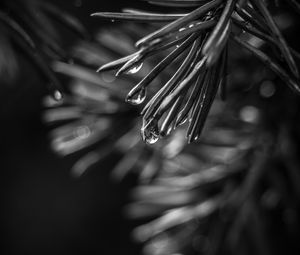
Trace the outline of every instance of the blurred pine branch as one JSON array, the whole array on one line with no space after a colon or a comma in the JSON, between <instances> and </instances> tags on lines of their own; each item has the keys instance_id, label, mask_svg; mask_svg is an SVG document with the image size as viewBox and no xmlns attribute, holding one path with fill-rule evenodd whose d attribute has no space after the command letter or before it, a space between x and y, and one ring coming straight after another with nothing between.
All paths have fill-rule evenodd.
<instances>
[{"instance_id":1,"label":"blurred pine branch","mask_svg":"<svg viewBox=\"0 0 300 255\"><path fill-rule=\"evenodd\" d=\"M59 23L83 38L88 38L88 33L79 21L74 17L48 1L28 0L16 0L16 1L2 0L0 7L0 29L2 37L1 44L1 54L2 56L0 66L5 66L1 74L1 79L6 80L12 79L18 69L16 58L11 51L17 52L21 51L34 66L37 71L43 75L46 80L47 85L54 98L61 99L63 87L50 66L51 60L61 60L68 61L70 57L62 46L62 40L59 27ZM11 54L5 58L4 54Z\"/></svg>"}]
</instances>

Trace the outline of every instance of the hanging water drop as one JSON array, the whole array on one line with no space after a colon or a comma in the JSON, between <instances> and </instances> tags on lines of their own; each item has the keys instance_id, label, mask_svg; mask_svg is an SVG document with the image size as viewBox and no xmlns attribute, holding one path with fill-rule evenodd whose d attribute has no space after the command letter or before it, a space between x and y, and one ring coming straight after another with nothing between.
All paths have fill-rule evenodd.
<instances>
[{"instance_id":1,"label":"hanging water drop","mask_svg":"<svg viewBox=\"0 0 300 255\"><path fill-rule=\"evenodd\" d=\"M187 116L185 117L181 120L179 122L177 119L177 124L175 125L179 126L185 124L188 118Z\"/></svg>"},{"instance_id":2,"label":"hanging water drop","mask_svg":"<svg viewBox=\"0 0 300 255\"><path fill-rule=\"evenodd\" d=\"M142 127L141 132L142 137L143 141L147 143L148 144L153 144L157 142L159 138L159 134L158 125L156 120L151 120L153 121L149 121L147 125Z\"/></svg>"},{"instance_id":3,"label":"hanging water drop","mask_svg":"<svg viewBox=\"0 0 300 255\"><path fill-rule=\"evenodd\" d=\"M61 92L57 90L55 90L53 94L53 98L57 101L59 101L63 99L63 96Z\"/></svg>"},{"instance_id":4,"label":"hanging water drop","mask_svg":"<svg viewBox=\"0 0 300 255\"><path fill-rule=\"evenodd\" d=\"M136 65L130 68L126 73L129 74L135 74L136 73L142 68L143 64L142 62L140 63L139 63Z\"/></svg>"},{"instance_id":5,"label":"hanging water drop","mask_svg":"<svg viewBox=\"0 0 300 255\"><path fill-rule=\"evenodd\" d=\"M140 89L140 91L132 96L128 96L126 100L128 102L133 105L138 105L144 102L144 101L146 97L146 87L145 89L144 87Z\"/></svg>"},{"instance_id":6,"label":"hanging water drop","mask_svg":"<svg viewBox=\"0 0 300 255\"><path fill-rule=\"evenodd\" d=\"M155 133L147 131L146 129L144 132L145 139L143 140L148 144L153 144L157 142L159 138L158 135L155 134Z\"/></svg>"}]
</instances>

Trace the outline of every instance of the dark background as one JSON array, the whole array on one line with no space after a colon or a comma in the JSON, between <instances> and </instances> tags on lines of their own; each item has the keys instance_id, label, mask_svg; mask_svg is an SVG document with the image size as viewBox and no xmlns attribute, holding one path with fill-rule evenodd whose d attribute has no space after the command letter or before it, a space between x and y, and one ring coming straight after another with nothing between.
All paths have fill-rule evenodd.
<instances>
[{"instance_id":1,"label":"dark background","mask_svg":"<svg viewBox=\"0 0 300 255\"><path fill-rule=\"evenodd\" d=\"M130 237L131 223L125 220L122 215L122 207L126 201L126 192L131 185L128 181L121 184L112 183L109 177L110 160L100 166L93 167L90 172L80 179L71 178L69 170L76 157L61 158L51 151L46 127L41 120L42 111L41 100L46 93L44 84L31 65L21 55L19 59L22 70L12 85L1 84L0 91L0 117L1 121L0 130L1 176L0 180L1 228L1 254L12 254L16 255L31 254L132 254L138 254L138 247L131 242ZM104 24L89 15L94 11L119 10L122 5L129 4L125 1L121 4L116 0L104 1L54 1L81 19L91 32ZM135 1L130 1L130 6L137 6Z\"/></svg>"}]
</instances>

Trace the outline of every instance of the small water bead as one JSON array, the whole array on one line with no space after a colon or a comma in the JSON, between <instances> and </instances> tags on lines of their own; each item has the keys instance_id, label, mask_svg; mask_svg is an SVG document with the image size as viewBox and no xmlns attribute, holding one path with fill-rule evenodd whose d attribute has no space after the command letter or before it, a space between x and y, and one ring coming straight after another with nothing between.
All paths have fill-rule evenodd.
<instances>
[{"instance_id":1,"label":"small water bead","mask_svg":"<svg viewBox=\"0 0 300 255\"><path fill-rule=\"evenodd\" d=\"M127 74L135 74L136 73L142 68L143 64L142 62L140 63L139 63L136 65L130 68L126 73Z\"/></svg>"},{"instance_id":2,"label":"small water bead","mask_svg":"<svg viewBox=\"0 0 300 255\"><path fill-rule=\"evenodd\" d=\"M259 113L260 115L258 108L255 107L250 105L246 105L248 106L245 106L241 109L239 114L241 119L246 122L251 123L257 123L257 122L259 118Z\"/></svg>"},{"instance_id":3,"label":"small water bead","mask_svg":"<svg viewBox=\"0 0 300 255\"><path fill-rule=\"evenodd\" d=\"M182 119L182 120L177 123L177 127L178 126L185 124L188 118L187 116Z\"/></svg>"},{"instance_id":4,"label":"small water bead","mask_svg":"<svg viewBox=\"0 0 300 255\"><path fill-rule=\"evenodd\" d=\"M63 96L61 92L57 90L55 90L53 94L53 98L57 101L59 101L63 99Z\"/></svg>"},{"instance_id":5,"label":"small water bead","mask_svg":"<svg viewBox=\"0 0 300 255\"><path fill-rule=\"evenodd\" d=\"M134 105L138 105L144 102L147 93L146 92L146 88L142 88L139 92L133 95L134 96L127 97L126 101L131 104Z\"/></svg>"},{"instance_id":6,"label":"small water bead","mask_svg":"<svg viewBox=\"0 0 300 255\"><path fill-rule=\"evenodd\" d=\"M275 94L276 90L275 86L273 82L269 80L264 81L261 85L259 91L261 96L266 98L270 98L271 97Z\"/></svg>"},{"instance_id":7,"label":"small water bead","mask_svg":"<svg viewBox=\"0 0 300 255\"><path fill-rule=\"evenodd\" d=\"M145 126L141 129L141 133L143 141L147 143L148 144L153 144L157 142L159 138L159 134L158 125L157 121L153 120L152 120Z\"/></svg>"},{"instance_id":8,"label":"small water bead","mask_svg":"<svg viewBox=\"0 0 300 255\"><path fill-rule=\"evenodd\" d=\"M104 82L111 83L115 81L116 79L116 77L113 72L103 72L102 74L101 72L101 77Z\"/></svg>"},{"instance_id":9,"label":"small water bead","mask_svg":"<svg viewBox=\"0 0 300 255\"><path fill-rule=\"evenodd\" d=\"M76 137L76 139L84 139L88 138L91 134L91 131L89 127L87 126L80 126L76 129L75 129L73 133L74 133L74 137Z\"/></svg>"}]
</instances>

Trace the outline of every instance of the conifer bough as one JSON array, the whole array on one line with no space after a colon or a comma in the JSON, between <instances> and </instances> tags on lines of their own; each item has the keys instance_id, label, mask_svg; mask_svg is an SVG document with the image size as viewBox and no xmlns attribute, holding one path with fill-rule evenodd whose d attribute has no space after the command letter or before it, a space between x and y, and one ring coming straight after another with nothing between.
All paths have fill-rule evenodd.
<instances>
[{"instance_id":1,"label":"conifer bough","mask_svg":"<svg viewBox=\"0 0 300 255\"><path fill-rule=\"evenodd\" d=\"M143 117L143 124L141 130L143 140L150 144L167 135L179 125L188 122L186 135L189 143L195 141L199 138L211 106L219 88L223 98L225 97L228 54L230 41L234 40L238 46L249 51L273 71L296 93L300 93L299 80L299 72L294 58L299 57L299 53L289 47L268 8L267 1L255 0L187 0L183 1L177 0L147 0L149 3L162 6L189 8L195 9L187 13L156 13L140 10L126 9L121 13L98 12L91 15L104 19L126 21L143 22L147 23L152 22L166 23L162 27L146 36L136 42L137 51L130 55L103 65L97 71L102 72L118 68L117 75L125 73L134 74L141 68L144 61L153 55L162 53L166 56L128 93L126 101L135 105L142 104L147 96L147 88L154 79L170 65L176 65L175 72L170 78L148 101L141 113ZM246 40L245 33L260 40L265 44L272 46L272 54L268 54ZM294 1L285 1L295 5Z\"/></svg>"},{"instance_id":2,"label":"conifer bough","mask_svg":"<svg viewBox=\"0 0 300 255\"><path fill-rule=\"evenodd\" d=\"M55 73L47 62L54 60L61 60L68 61L69 57L63 48L59 39L59 32L55 25L55 21L60 23L66 28L82 38L88 38L88 34L84 27L79 20L48 1L30 0L16 0L12 1L8 0L2 0L0 8L0 35L6 37L24 53L26 57L44 77L47 80L48 88L54 99L58 100L62 99L63 86L61 84Z\"/></svg>"}]
</instances>

